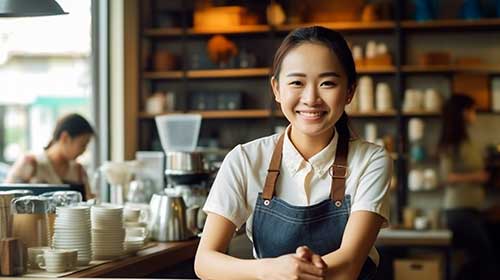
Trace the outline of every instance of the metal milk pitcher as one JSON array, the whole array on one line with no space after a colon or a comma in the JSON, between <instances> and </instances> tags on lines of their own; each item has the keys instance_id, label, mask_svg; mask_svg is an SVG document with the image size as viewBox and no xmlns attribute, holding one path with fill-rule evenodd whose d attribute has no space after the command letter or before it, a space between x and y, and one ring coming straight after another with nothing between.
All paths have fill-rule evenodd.
<instances>
[{"instance_id":1,"label":"metal milk pitcher","mask_svg":"<svg viewBox=\"0 0 500 280\"><path fill-rule=\"evenodd\" d=\"M174 241L187 240L193 236L192 232L187 228L186 219L186 207L182 196L171 194L154 194L150 202L151 216L148 226L149 231L152 239L159 241Z\"/></svg>"}]
</instances>

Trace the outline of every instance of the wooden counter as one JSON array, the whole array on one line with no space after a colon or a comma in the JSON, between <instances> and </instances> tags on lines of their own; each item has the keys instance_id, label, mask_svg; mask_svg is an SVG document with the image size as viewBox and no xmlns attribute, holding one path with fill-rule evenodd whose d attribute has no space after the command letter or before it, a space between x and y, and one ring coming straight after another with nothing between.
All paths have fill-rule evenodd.
<instances>
[{"instance_id":1,"label":"wooden counter","mask_svg":"<svg viewBox=\"0 0 500 280\"><path fill-rule=\"evenodd\" d=\"M90 278L94 277L105 278L141 278L188 260L193 259L195 255L199 241L199 239L179 242L157 243L156 246L139 251L136 255L116 260L67 275L64 277L75 278Z\"/></svg>"}]
</instances>

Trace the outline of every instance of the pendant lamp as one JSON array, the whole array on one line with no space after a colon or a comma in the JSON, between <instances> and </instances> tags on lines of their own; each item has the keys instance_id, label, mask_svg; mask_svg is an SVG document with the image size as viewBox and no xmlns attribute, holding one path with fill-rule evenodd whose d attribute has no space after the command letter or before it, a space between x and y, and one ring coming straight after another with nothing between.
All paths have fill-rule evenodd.
<instances>
[{"instance_id":1,"label":"pendant lamp","mask_svg":"<svg viewBox=\"0 0 500 280\"><path fill-rule=\"evenodd\" d=\"M0 17L28 17L45 16L56 15L69 14L65 12L55 0L0 0Z\"/></svg>"}]
</instances>

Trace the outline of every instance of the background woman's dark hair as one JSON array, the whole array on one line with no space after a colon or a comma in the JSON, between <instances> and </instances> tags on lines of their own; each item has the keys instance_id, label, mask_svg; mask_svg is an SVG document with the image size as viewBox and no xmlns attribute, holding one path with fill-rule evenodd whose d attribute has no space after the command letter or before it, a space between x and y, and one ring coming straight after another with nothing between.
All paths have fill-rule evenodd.
<instances>
[{"instance_id":1,"label":"background woman's dark hair","mask_svg":"<svg viewBox=\"0 0 500 280\"><path fill-rule=\"evenodd\" d=\"M467 109L471 109L475 104L474 100L470 97L462 94L453 94L443 105L441 134L439 141L439 149L443 151L449 150L450 148L454 151L459 148L460 143L469 139L466 127L466 122L464 118L464 111Z\"/></svg>"},{"instance_id":2,"label":"background woman's dark hair","mask_svg":"<svg viewBox=\"0 0 500 280\"><path fill-rule=\"evenodd\" d=\"M66 131L71 138L74 138L80 135L87 134L95 135L95 131L87 120L79 114L73 113L63 117L58 121L54 130L52 138L48 145L44 148L46 149L50 147L54 143L59 140L62 133Z\"/></svg>"},{"instance_id":3,"label":"background woman's dark hair","mask_svg":"<svg viewBox=\"0 0 500 280\"><path fill-rule=\"evenodd\" d=\"M348 90L354 90L356 85L357 75L353 58L349 46L341 34L333 30L319 26L311 26L313 27L298 28L287 35L276 52L271 69L271 76L278 80L283 60L290 50L291 50L303 43L319 43L323 44L331 50L338 58L347 76L348 86ZM341 117L337 122L336 125L337 130L342 134L349 135L348 118L347 114L344 111Z\"/></svg>"}]
</instances>

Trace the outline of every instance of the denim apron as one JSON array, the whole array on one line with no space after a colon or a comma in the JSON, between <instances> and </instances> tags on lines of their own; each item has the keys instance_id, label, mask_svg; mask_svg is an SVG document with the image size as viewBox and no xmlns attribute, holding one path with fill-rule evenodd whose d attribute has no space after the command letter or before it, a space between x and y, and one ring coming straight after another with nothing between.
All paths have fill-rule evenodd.
<instances>
[{"instance_id":1,"label":"denim apron","mask_svg":"<svg viewBox=\"0 0 500 280\"><path fill-rule=\"evenodd\" d=\"M252 235L254 247L258 258L272 258L296 252L297 247L307 245L314 252L322 256L334 251L340 247L343 235L349 216L351 205L351 199L349 195L345 196L345 181L348 174L347 165L347 158L349 137L341 135L339 137L334 163L330 168L329 173L332 178L330 198L312 206L294 206L278 198L274 194L275 187L280 171L284 134L281 134L272 156L268 171L263 192L258 195L253 215ZM357 279L374 279L376 271L376 265L368 256Z\"/></svg>"}]
</instances>

